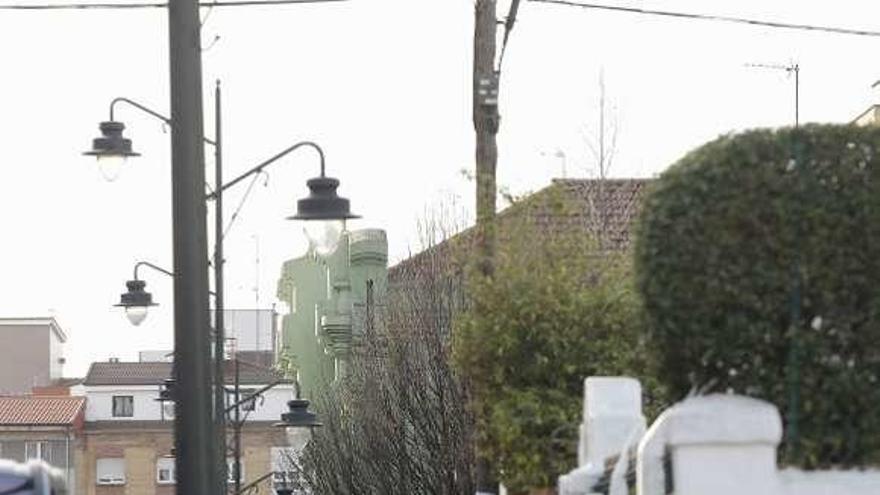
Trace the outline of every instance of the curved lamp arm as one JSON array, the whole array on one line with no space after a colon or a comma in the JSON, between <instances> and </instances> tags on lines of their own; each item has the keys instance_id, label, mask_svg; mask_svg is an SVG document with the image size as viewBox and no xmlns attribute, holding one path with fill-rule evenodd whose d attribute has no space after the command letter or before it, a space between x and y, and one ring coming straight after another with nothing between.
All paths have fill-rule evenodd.
<instances>
[{"instance_id":1,"label":"curved lamp arm","mask_svg":"<svg viewBox=\"0 0 880 495\"><path fill-rule=\"evenodd\" d=\"M134 280L140 280L138 274L140 267L145 266L169 276L174 278L174 274L173 272L146 261L140 261L135 264L134 269ZM209 290L209 294L216 297L216 292Z\"/></svg>"},{"instance_id":2,"label":"curved lamp arm","mask_svg":"<svg viewBox=\"0 0 880 495\"><path fill-rule=\"evenodd\" d=\"M115 109L116 104L121 103L126 103L133 107L138 109L162 121L169 126L173 126L171 119L155 111L144 105L124 97L118 97L111 100L109 112L110 121L114 121ZM207 143L216 146L216 142L203 136L203 140Z\"/></svg>"},{"instance_id":3,"label":"curved lamp arm","mask_svg":"<svg viewBox=\"0 0 880 495\"><path fill-rule=\"evenodd\" d=\"M320 159L321 178L325 176L325 156L321 147L312 141L301 141L289 147L277 154L254 167L250 170L223 185L219 190L224 191L250 176L261 172L264 168L296 150L302 147L310 147L316 150ZM217 198L217 190L205 196L207 200L212 200Z\"/></svg>"},{"instance_id":4,"label":"curved lamp arm","mask_svg":"<svg viewBox=\"0 0 880 495\"><path fill-rule=\"evenodd\" d=\"M134 269L134 280L139 280L138 271L141 266L145 266L153 269L157 271L165 274L169 276L174 277L174 273L151 263L146 261L140 261L135 264Z\"/></svg>"}]
</instances>

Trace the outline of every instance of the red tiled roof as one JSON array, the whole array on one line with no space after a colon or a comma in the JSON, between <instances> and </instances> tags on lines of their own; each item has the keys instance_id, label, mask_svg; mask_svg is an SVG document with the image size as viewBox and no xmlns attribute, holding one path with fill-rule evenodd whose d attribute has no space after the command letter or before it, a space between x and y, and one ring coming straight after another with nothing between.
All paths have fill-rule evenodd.
<instances>
[{"instance_id":1,"label":"red tiled roof","mask_svg":"<svg viewBox=\"0 0 880 495\"><path fill-rule=\"evenodd\" d=\"M83 410L85 397L73 397L53 396L49 397L27 396L10 396L8 397L0 397L0 425L6 426L15 425L70 425L74 423L78 415Z\"/></svg>"}]
</instances>

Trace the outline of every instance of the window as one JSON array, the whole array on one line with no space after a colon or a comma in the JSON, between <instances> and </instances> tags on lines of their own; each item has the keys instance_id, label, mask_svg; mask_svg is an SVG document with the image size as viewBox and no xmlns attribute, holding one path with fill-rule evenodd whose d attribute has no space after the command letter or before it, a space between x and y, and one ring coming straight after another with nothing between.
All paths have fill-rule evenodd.
<instances>
[{"instance_id":1,"label":"window","mask_svg":"<svg viewBox=\"0 0 880 495\"><path fill-rule=\"evenodd\" d=\"M256 389L251 389L239 388L239 398L242 402L240 408L241 411L254 411L256 408L256 404L257 400L262 400L262 396L253 397L249 399L247 398L256 392ZM227 401L227 405L231 406L236 403L236 394L232 391L228 392Z\"/></svg>"},{"instance_id":2,"label":"window","mask_svg":"<svg viewBox=\"0 0 880 495\"><path fill-rule=\"evenodd\" d=\"M235 462L234 458L227 458L227 483L234 483L236 478L235 473ZM240 481L244 482L245 478L244 463L242 458L242 462L240 463L241 471Z\"/></svg>"},{"instance_id":3,"label":"window","mask_svg":"<svg viewBox=\"0 0 880 495\"><path fill-rule=\"evenodd\" d=\"M112 417L133 417L133 396L112 396Z\"/></svg>"},{"instance_id":4,"label":"window","mask_svg":"<svg viewBox=\"0 0 880 495\"><path fill-rule=\"evenodd\" d=\"M175 459L172 457L161 457L157 459L157 484L173 484L176 482Z\"/></svg>"},{"instance_id":5,"label":"window","mask_svg":"<svg viewBox=\"0 0 880 495\"><path fill-rule=\"evenodd\" d=\"M99 458L96 462L96 479L98 485L120 485L125 484L125 460L121 458Z\"/></svg>"},{"instance_id":6,"label":"window","mask_svg":"<svg viewBox=\"0 0 880 495\"><path fill-rule=\"evenodd\" d=\"M49 453L49 443L44 441L27 441L25 444L25 458L29 460L34 459L50 462L51 461Z\"/></svg>"}]
</instances>

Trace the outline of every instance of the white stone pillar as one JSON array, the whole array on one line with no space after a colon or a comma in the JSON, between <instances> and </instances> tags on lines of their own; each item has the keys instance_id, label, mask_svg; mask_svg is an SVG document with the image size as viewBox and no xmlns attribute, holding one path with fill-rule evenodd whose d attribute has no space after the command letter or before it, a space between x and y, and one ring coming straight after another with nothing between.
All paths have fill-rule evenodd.
<instances>
[{"instance_id":1,"label":"white stone pillar","mask_svg":"<svg viewBox=\"0 0 880 495\"><path fill-rule=\"evenodd\" d=\"M626 377L590 377L585 380L584 395L583 421L579 428L580 436L578 447L578 468L559 478L558 487L559 495L584 495L604 470L606 459L622 453L628 442L635 442L645 431L645 421L641 407L641 387L638 380Z\"/></svg>"},{"instance_id":2,"label":"white stone pillar","mask_svg":"<svg viewBox=\"0 0 880 495\"><path fill-rule=\"evenodd\" d=\"M672 481L675 495L776 495L780 490L776 464L776 448L781 438L782 428L781 419L775 406L766 402L742 396L716 394L688 399L663 412L640 443L637 471L638 495L661 495L665 493L666 477L663 464L665 455L671 456Z\"/></svg>"}]
</instances>

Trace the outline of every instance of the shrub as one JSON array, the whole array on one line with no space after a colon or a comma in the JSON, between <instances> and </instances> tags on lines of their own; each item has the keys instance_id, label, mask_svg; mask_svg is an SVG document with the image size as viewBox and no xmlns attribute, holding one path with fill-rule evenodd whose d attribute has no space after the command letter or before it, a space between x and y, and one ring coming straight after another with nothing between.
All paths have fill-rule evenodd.
<instances>
[{"instance_id":1,"label":"shrub","mask_svg":"<svg viewBox=\"0 0 880 495\"><path fill-rule=\"evenodd\" d=\"M493 277L471 276L469 290L474 302L457 320L453 353L471 388L478 424L481 453L494 461L500 480L514 493L555 485L558 476L576 466L577 426L581 421L583 378L593 375L638 374L638 305L627 262L618 255L598 256L593 243L582 231L544 231L525 220L522 225L510 221L501 230Z\"/></svg>"},{"instance_id":2,"label":"shrub","mask_svg":"<svg viewBox=\"0 0 880 495\"><path fill-rule=\"evenodd\" d=\"M673 396L681 397L696 388L730 390L776 403L788 423L790 392L800 390L800 453L782 451L784 459L803 466L860 465L880 462L880 385L880 320L880 234L879 129L848 126L812 125L798 129L762 130L724 136L689 153L660 177L646 198L637 231L635 268L648 324L648 347L659 364L658 376ZM789 366L793 348L800 366Z\"/></svg>"}]
</instances>

